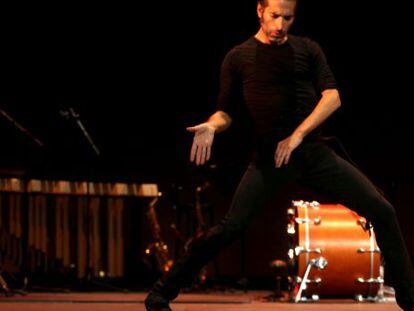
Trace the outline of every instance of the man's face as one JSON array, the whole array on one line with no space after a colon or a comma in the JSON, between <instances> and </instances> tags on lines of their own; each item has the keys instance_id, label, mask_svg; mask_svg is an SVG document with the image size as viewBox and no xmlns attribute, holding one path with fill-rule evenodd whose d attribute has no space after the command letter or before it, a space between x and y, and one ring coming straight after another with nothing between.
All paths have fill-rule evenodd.
<instances>
[{"instance_id":1,"label":"man's face","mask_svg":"<svg viewBox=\"0 0 414 311\"><path fill-rule=\"evenodd\" d=\"M267 37L271 43L278 43L283 40L286 36L294 20L296 1L282 0L268 0L268 4L264 9L259 3L257 8L257 12L260 19L261 27L264 33Z\"/></svg>"}]
</instances>

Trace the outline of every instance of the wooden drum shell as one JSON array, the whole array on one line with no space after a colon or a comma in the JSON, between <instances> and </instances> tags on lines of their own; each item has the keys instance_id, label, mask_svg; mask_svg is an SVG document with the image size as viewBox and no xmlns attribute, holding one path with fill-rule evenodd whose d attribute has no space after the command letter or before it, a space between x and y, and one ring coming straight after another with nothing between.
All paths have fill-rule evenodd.
<instances>
[{"instance_id":1,"label":"wooden drum shell","mask_svg":"<svg viewBox=\"0 0 414 311\"><path fill-rule=\"evenodd\" d=\"M322 271L312 266L308 279L311 281L307 283L306 296L317 295L321 297L353 297L360 295L367 297L376 296L380 288L380 272L381 258L373 230L365 230L366 220L342 205L322 205L316 204L316 207L304 204L294 207L295 215L293 219L295 228L291 246L295 251L291 273L292 286L297 291L309 261L315 258L322 257L328 261L328 265ZM369 238L371 233L374 239ZM292 238L292 229L290 234ZM316 252L320 249L320 253Z\"/></svg>"}]
</instances>

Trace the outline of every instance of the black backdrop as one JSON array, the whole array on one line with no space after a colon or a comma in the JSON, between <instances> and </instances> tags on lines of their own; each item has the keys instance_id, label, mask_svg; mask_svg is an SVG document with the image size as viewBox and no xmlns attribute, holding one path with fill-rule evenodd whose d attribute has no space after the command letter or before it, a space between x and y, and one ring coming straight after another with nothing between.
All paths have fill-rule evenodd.
<instances>
[{"instance_id":1,"label":"black backdrop","mask_svg":"<svg viewBox=\"0 0 414 311\"><path fill-rule=\"evenodd\" d=\"M98 7L91 10L81 10L65 15L56 14L58 34L53 36L50 24L47 32L38 24L39 28L27 29L30 48L24 58L13 58L17 66L25 63L30 82L20 86L23 96L3 96L0 103L3 108L46 142L47 155L57 164L51 172L62 169L70 163L81 163L88 147L77 131L66 124L59 115L57 106L65 102L78 110L103 152L106 167L112 167L111 171L123 168L120 175L118 171L113 175L123 177L168 175L171 167L186 169L190 138L183 128L204 120L214 109L219 66L225 53L234 45L256 32L255 0L184 3L142 4L139 8L121 7ZM343 102L341 110L328 122L330 133L339 135L355 159L371 173L380 176L413 176L413 167L408 149L412 140L413 127L411 123L411 94L412 48L409 43L410 33L405 4L400 2L396 7L383 6L369 1L357 5L346 1L301 1L293 33L311 37L320 43L338 80ZM28 164L17 154L27 150L26 142L2 117L0 121L3 150L0 157L4 166ZM44 73L49 73L48 84L44 85ZM216 157L223 156L223 151L217 148ZM67 96L55 97L56 93L71 94ZM62 137L74 144L61 143Z\"/></svg>"}]
</instances>

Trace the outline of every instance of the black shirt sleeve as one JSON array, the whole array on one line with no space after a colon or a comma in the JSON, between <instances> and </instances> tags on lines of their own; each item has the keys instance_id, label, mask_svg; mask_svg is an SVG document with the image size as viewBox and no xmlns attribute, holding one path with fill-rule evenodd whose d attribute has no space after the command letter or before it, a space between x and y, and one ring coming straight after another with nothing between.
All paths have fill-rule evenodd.
<instances>
[{"instance_id":1,"label":"black shirt sleeve","mask_svg":"<svg viewBox=\"0 0 414 311\"><path fill-rule=\"evenodd\" d=\"M327 89L333 89L337 88L337 84L334 76L327 62L326 57L320 46L315 42L309 39L307 41L311 59L311 64L313 69L314 81L315 85L320 93Z\"/></svg>"},{"instance_id":2,"label":"black shirt sleeve","mask_svg":"<svg viewBox=\"0 0 414 311\"><path fill-rule=\"evenodd\" d=\"M217 110L223 111L227 113L231 116L234 116L235 112L236 112L237 96L236 97L237 92L241 92L239 81L236 70L234 55L234 50L231 50L225 57L221 66L220 79L219 92L217 102Z\"/></svg>"}]
</instances>

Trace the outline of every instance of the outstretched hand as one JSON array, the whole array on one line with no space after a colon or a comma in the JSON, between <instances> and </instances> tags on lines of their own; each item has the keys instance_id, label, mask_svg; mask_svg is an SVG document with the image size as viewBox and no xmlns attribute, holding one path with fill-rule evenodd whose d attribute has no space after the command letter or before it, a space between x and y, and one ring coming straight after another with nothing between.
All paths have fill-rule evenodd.
<instances>
[{"instance_id":1,"label":"outstretched hand","mask_svg":"<svg viewBox=\"0 0 414 311\"><path fill-rule=\"evenodd\" d=\"M211 147L213 143L215 131L214 127L207 123L203 123L193 127L187 127L187 131L195 133L191 150L190 159L191 162L196 162L196 165L202 165L210 159L211 153Z\"/></svg>"},{"instance_id":2,"label":"outstretched hand","mask_svg":"<svg viewBox=\"0 0 414 311\"><path fill-rule=\"evenodd\" d=\"M278 143L277 148L275 152L274 158L276 167L279 168L284 164L288 164L292 152L301 144L303 140L303 136L302 135L293 133L292 135L283 140Z\"/></svg>"}]
</instances>

